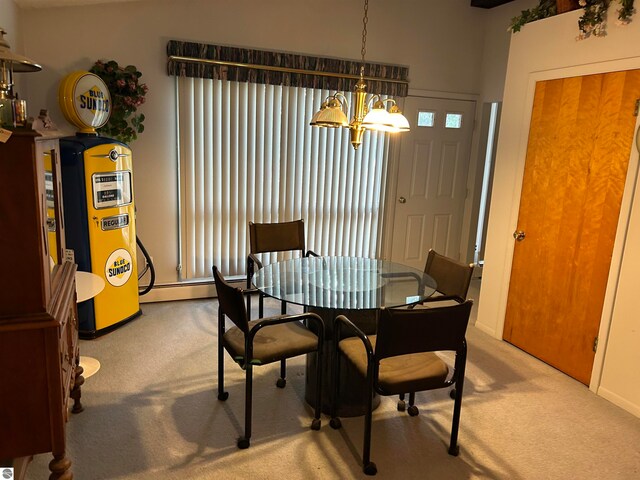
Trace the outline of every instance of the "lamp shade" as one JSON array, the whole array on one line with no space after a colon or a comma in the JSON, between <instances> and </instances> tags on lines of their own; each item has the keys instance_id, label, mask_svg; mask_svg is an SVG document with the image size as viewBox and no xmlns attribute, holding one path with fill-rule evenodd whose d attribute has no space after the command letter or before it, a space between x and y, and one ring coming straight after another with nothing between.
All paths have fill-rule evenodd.
<instances>
[{"instance_id":1,"label":"lamp shade","mask_svg":"<svg viewBox=\"0 0 640 480\"><path fill-rule=\"evenodd\" d=\"M399 111L394 112L392 111L389 115L394 127L394 131L403 132L410 131L410 125L406 117Z\"/></svg>"},{"instance_id":2,"label":"lamp shade","mask_svg":"<svg viewBox=\"0 0 640 480\"><path fill-rule=\"evenodd\" d=\"M320 110L317 111L312 117L310 121L310 125L313 126L320 126L317 124L317 120L320 115L320 114L326 107L326 105L323 105Z\"/></svg>"},{"instance_id":3,"label":"lamp shade","mask_svg":"<svg viewBox=\"0 0 640 480\"><path fill-rule=\"evenodd\" d=\"M340 127L348 127L349 123L347 117L343 111L338 101L338 104L330 103L329 106L320 109L311 119L310 125L314 126L335 128Z\"/></svg>"},{"instance_id":4,"label":"lamp shade","mask_svg":"<svg viewBox=\"0 0 640 480\"><path fill-rule=\"evenodd\" d=\"M380 108L375 106L367 113L362 122L363 127L370 130L387 131L391 132L395 131L392 118L388 111L384 107Z\"/></svg>"},{"instance_id":5,"label":"lamp shade","mask_svg":"<svg viewBox=\"0 0 640 480\"><path fill-rule=\"evenodd\" d=\"M42 67L26 57L14 53L9 49L11 48L3 36L7 33L0 27L0 62L2 62L4 66L9 68L14 72L33 72L40 71Z\"/></svg>"}]
</instances>

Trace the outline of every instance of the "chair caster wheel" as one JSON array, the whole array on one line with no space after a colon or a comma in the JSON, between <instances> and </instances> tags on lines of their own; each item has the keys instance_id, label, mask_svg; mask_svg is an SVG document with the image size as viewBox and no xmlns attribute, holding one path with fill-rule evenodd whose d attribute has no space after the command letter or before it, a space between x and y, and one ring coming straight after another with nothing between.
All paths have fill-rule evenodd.
<instances>
[{"instance_id":1,"label":"chair caster wheel","mask_svg":"<svg viewBox=\"0 0 640 480\"><path fill-rule=\"evenodd\" d=\"M411 405L408 409L408 414L411 416L416 416L419 414L419 410L415 405Z\"/></svg>"},{"instance_id":2,"label":"chair caster wheel","mask_svg":"<svg viewBox=\"0 0 640 480\"><path fill-rule=\"evenodd\" d=\"M455 400L456 396L456 391L457 390L454 389L450 390L449 394L450 398Z\"/></svg>"},{"instance_id":3,"label":"chair caster wheel","mask_svg":"<svg viewBox=\"0 0 640 480\"><path fill-rule=\"evenodd\" d=\"M242 437L238 439L237 443L237 447L240 449L245 449L249 448L250 444L250 440L243 437Z\"/></svg>"},{"instance_id":4,"label":"chair caster wheel","mask_svg":"<svg viewBox=\"0 0 640 480\"><path fill-rule=\"evenodd\" d=\"M278 378L277 383L276 381L276 386L279 388L285 388L286 384L286 379L282 378Z\"/></svg>"},{"instance_id":5,"label":"chair caster wheel","mask_svg":"<svg viewBox=\"0 0 640 480\"><path fill-rule=\"evenodd\" d=\"M401 400L397 402L397 409L398 411L403 412L406 410L406 402Z\"/></svg>"},{"instance_id":6,"label":"chair caster wheel","mask_svg":"<svg viewBox=\"0 0 640 480\"><path fill-rule=\"evenodd\" d=\"M459 445L454 446L456 447L450 447L448 450L449 455L456 456L460 455L459 454L460 448L459 450Z\"/></svg>"},{"instance_id":7,"label":"chair caster wheel","mask_svg":"<svg viewBox=\"0 0 640 480\"><path fill-rule=\"evenodd\" d=\"M376 463L370 462L368 464L364 466L363 471L366 475L368 475L372 476L377 474L377 468L375 464Z\"/></svg>"},{"instance_id":8,"label":"chair caster wheel","mask_svg":"<svg viewBox=\"0 0 640 480\"><path fill-rule=\"evenodd\" d=\"M340 429L341 427L341 421L340 419L336 417L337 418L331 418L330 422L330 426L334 429Z\"/></svg>"},{"instance_id":9,"label":"chair caster wheel","mask_svg":"<svg viewBox=\"0 0 640 480\"><path fill-rule=\"evenodd\" d=\"M321 419L316 419L315 417L312 421L311 428L313 430L320 430L321 426Z\"/></svg>"},{"instance_id":10,"label":"chair caster wheel","mask_svg":"<svg viewBox=\"0 0 640 480\"><path fill-rule=\"evenodd\" d=\"M219 394L218 395L217 399L221 401L225 401L228 399L229 395L229 393L228 392L224 392Z\"/></svg>"}]
</instances>

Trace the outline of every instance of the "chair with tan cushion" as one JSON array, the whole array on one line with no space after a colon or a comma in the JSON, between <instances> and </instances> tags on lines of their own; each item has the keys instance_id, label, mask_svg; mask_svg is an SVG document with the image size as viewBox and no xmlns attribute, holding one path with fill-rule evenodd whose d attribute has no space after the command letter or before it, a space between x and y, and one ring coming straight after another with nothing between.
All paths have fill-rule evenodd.
<instances>
[{"instance_id":1,"label":"chair with tan cushion","mask_svg":"<svg viewBox=\"0 0 640 480\"><path fill-rule=\"evenodd\" d=\"M428 275L436 281L437 287L436 292L431 296L422 301L422 303L411 308L418 308L431 306L438 302L443 302L444 304L461 303L467 300L468 292L473 273L474 267L472 263L466 264L444 255L438 253L431 248L428 253L424 271ZM398 411L407 411L409 415L414 416L419 415L419 411L415 404L415 392L409 393L409 405L408 410L404 400L405 394L400 394L397 406ZM455 389L452 389L450 393L451 398L455 398Z\"/></svg>"},{"instance_id":2,"label":"chair with tan cushion","mask_svg":"<svg viewBox=\"0 0 640 480\"><path fill-rule=\"evenodd\" d=\"M376 335L367 336L342 314L336 318L335 348L332 363L332 379L340 378L340 363L348 360L367 381L368 388L367 397L368 406L365 416L363 455L363 472L369 475L377 474L377 467L370 459L373 391L384 396L443 388L454 385L457 392L454 403L450 442L448 451L450 455L457 456L460 451L457 443L466 361L466 345L465 336L473 301L468 300L460 304L424 309L386 309L381 311ZM334 381L331 417L331 426L335 429L341 428L341 421L336 415L339 405L339 383ZM455 355L453 370L435 351L454 351ZM342 328L354 336L340 340Z\"/></svg>"},{"instance_id":3,"label":"chair with tan cushion","mask_svg":"<svg viewBox=\"0 0 640 480\"><path fill-rule=\"evenodd\" d=\"M318 315L311 313L291 315L281 315L249 321L244 301L244 292L239 288L231 286L218 271L217 267L213 265L213 274L219 302L218 315L218 400L226 401L229 393L224 390L224 349L237 364L246 371L245 388L245 433L238 439L237 446L242 449L250 447L252 419L252 367L265 365L312 352L317 352L318 358L315 413L311 428L319 431L321 424L321 380L322 374L321 365L322 347L324 336L324 323ZM234 326L226 330L225 315L233 322ZM282 388L285 384L285 378L279 377L277 385ZM315 333L308 329L303 322L312 324Z\"/></svg>"}]
</instances>

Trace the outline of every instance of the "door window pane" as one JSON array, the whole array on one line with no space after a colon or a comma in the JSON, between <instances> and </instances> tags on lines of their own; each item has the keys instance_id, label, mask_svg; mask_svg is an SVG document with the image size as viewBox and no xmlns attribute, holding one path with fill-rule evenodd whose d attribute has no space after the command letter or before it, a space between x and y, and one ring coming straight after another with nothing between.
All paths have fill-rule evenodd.
<instances>
[{"instance_id":1,"label":"door window pane","mask_svg":"<svg viewBox=\"0 0 640 480\"><path fill-rule=\"evenodd\" d=\"M435 122L435 112L431 111L418 111L418 127L433 127Z\"/></svg>"},{"instance_id":2,"label":"door window pane","mask_svg":"<svg viewBox=\"0 0 640 480\"><path fill-rule=\"evenodd\" d=\"M461 128L462 120L462 114L456 113L447 113L446 115L445 124L445 128L452 128L457 129Z\"/></svg>"}]
</instances>

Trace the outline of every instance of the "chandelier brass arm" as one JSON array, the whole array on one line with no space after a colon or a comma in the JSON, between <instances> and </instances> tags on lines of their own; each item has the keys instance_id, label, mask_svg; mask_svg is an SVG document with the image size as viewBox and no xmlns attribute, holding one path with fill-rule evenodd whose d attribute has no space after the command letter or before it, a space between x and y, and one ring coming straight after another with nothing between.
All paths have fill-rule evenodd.
<instances>
[{"instance_id":1,"label":"chandelier brass arm","mask_svg":"<svg viewBox=\"0 0 640 480\"><path fill-rule=\"evenodd\" d=\"M394 133L399 132L405 132L410 130L409 122L400 110L395 100L390 98L383 99L377 94L373 95L368 102L364 72L368 15L368 0L364 0L364 9L362 43L361 51L362 61L359 79L355 86L354 112L351 122L347 123L347 116L344 110L345 104L349 108L346 97L339 92L329 96L322 104L320 110L313 115L310 124L317 127L328 127L332 128L343 127L349 128L351 144L356 151L361 144L365 130L369 129ZM390 111L386 110L385 103L391 103ZM373 103L372 109L367 107Z\"/></svg>"}]
</instances>

